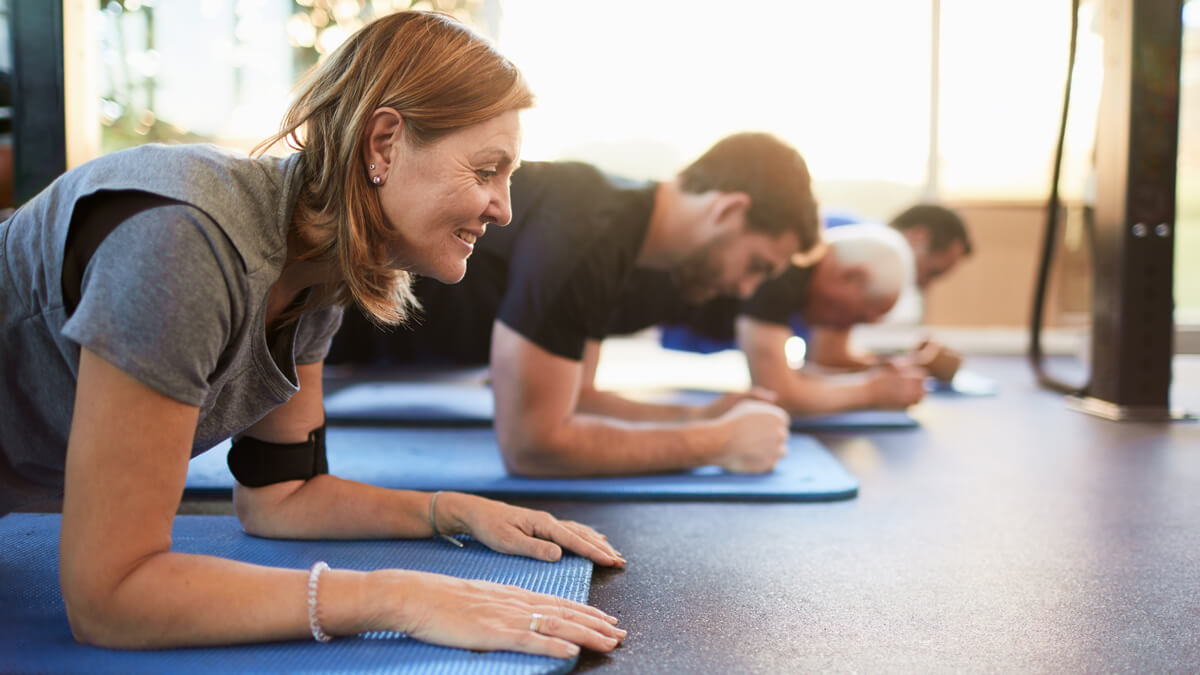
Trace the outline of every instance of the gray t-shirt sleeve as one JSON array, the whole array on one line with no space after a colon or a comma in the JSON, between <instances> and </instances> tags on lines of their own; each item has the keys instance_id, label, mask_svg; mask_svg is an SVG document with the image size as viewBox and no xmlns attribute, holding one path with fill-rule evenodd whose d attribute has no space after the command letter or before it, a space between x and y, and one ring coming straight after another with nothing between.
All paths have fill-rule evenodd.
<instances>
[{"instance_id":1,"label":"gray t-shirt sleeve","mask_svg":"<svg viewBox=\"0 0 1200 675\"><path fill-rule=\"evenodd\" d=\"M214 374L244 310L243 274L237 273L242 260L211 219L194 207L180 204L151 209L128 219L108 235L89 261L83 278L81 302L63 328L63 335L90 350L135 379L172 399L195 406L203 404Z\"/></svg>"},{"instance_id":2,"label":"gray t-shirt sleeve","mask_svg":"<svg viewBox=\"0 0 1200 675\"><path fill-rule=\"evenodd\" d=\"M330 307L302 315L297 331L295 354L295 361L298 366L322 362L328 354L333 337L342 323L343 307Z\"/></svg>"}]
</instances>

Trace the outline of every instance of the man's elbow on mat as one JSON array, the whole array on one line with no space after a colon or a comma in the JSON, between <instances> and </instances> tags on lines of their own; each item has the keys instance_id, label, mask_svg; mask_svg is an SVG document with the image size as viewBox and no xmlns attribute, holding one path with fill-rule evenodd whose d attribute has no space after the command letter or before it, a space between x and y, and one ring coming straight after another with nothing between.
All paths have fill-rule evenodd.
<instances>
[{"instance_id":1,"label":"man's elbow on mat","mask_svg":"<svg viewBox=\"0 0 1200 675\"><path fill-rule=\"evenodd\" d=\"M549 477L565 475L561 470L561 453L552 430L543 429L538 431L519 429L515 429L508 425L497 424L497 439L499 443L501 456L507 472L512 475L531 477Z\"/></svg>"}]
</instances>

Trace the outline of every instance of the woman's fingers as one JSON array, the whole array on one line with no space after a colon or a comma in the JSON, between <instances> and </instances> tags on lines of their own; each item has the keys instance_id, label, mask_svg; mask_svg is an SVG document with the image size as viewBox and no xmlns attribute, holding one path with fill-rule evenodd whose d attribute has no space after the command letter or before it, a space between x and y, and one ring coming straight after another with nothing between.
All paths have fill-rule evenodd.
<instances>
[{"instance_id":1,"label":"woman's fingers","mask_svg":"<svg viewBox=\"0 0 1200 675\"><path fill-rule=\"evenodd\" d=\"M571 615L580 614L589 616L611 625L617 623L617 619L595 607L557 596L530 591L516 586L490 584L494 589L494 596L507 602L515 609L524 609L539 606L544 609L538 610L529 610L562 615L566 613ZM548 607L549 611L543 611Z\"/></svg>"},{"instance_id":2,"label":"woman's fingers","mask_svg":"<svg viewBox=\"0 0 1200 675\"><path fill-rule=\"evenodd\" d=\"M553 613L560 616L573 617L579 615L588 616L588 625L597 625L592 620L603 622L611 627L617 623L617 618L610 615L595 607L582 603L578 603L567 599L545 594L533 594L539 597L532 599L531 604L539 604L544 608L549 607L551 611L536 610L543 613ZM610 633L614 636L619 633ZM620 630L621 635L625 634Z\"/></svg>"},{"instance_id":3,"label":"woman's fingers","mask_svg":"<svg viewBox=\"0 0 1200 675\"><path fill-rule=\"evenodd\" d=\"M589 611L582 611L572 604L557 603L535 608L537 612L547 616L553 615L574 623L583 626L608 638L613 638L619 641L625 637L626 631L615 626L616 619L594 608L585 605L581 606Z\"/></svg>"},{"instance_id":4,"label":"woman's fingers","mask_svg":"<svg viewBox=\"0 0 1200 675\"><path fill-rule=\"evenodd\" d=\"M554 637L600 652L609 652L616 648L624 636L624 631L585 615L553 614L554 608L540 608L546 612L536 611L530 613L530 621L527 627L532 632L547 636Z\"/></svg>"},{"instance_id":5,"label":"woman's fingers","mask_svg":"<svg viewBox=\"0 0 1200 675\"><path fill-rule=\"evenodd\" d=\"M506 649L519 652L547 656L564 659L573 658L578 655L580 647L576 644L566 640L541 634L526 630L519 630L511 633L510 644Z\"/></svg>"},{"instance_id":6,"label":"woman's fingers","mask_svg":"<svg viewBox=\"0 0 1200 675\"><path fill-rule=\"evenodd\" d=\"M598 564L609 566L623 567L626 563L625 559L610 543L589 527L572 521L558 521L548 514L539 514L543 516L534 521L530 535L550 540Z\"/></svg>"},{"instance_id":7,"label":"woman's fingers","mask_svg":"<svg viewBox=\"0 0 1200 675\"><path fill-rule=\"evenodd\" d=\"M548 561L556 561L561 557L562 547L602 565L621 567L627 563L622 555L599 533L585 525L571 521L560 521L548 513L509 505L481 498L477 498L475 508L468 512L466 531L484 544L499 552L525 556Z\"/></svg>"},{"instance_id":8,"label":"woman's fingers","mask_svg":"<svg viewBox=\"0 0 1200 675\"><path fill-rule=\"evenodd\" d=\"M480 650L508 650L566 658L577 656L580 646L606 653L615 648L626 634L613 625L614 619L596 608L555 596L489 582L442 578L421 574L419 584L404 589L410 608L420 608L418 621L409 620L395 627L417 639L441 645Z\"/></svg>"},{"instance_id":9,"label":"woman's fingers","mask_svg":"<svg viewBox=\"0 0 1200 675\"><path fill-rule=\"evenodd\" d=\"M588 526L572 521L561 521L562 525L575 533L598 550L602 551L610 556L615 557L618 561L615 566L622 567L626 564L626 561L621 553L613 547L606 537Z\"/></svg>"},{"instance_id":10,"label":"woman's fingers","mask_svg":"<svg viewBox=\"0 0 1200 675\"><path fill-rule=\"evenodd\" d=\"M557 596L524 589L517 586L496 584L491 582L477 581L472 583L485 585L496 600L503 602L513 609L545 612L545 608L550 608L549 613L561 614L565 613L586 615L600 620L608 624L616 624L618 620L614 617L595 607ZM535 606L544 608L542 610L529 609Z\"/></svg>"}]
</instances>

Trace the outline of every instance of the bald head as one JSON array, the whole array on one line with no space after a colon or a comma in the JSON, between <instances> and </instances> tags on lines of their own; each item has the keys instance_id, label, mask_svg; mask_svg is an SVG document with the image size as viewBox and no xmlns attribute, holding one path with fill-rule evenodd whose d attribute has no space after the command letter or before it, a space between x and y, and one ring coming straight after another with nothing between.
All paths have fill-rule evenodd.
<instances>
[{"instance_id":1,"label":"bald head","mask_svg":"<svg viewBox=\"0 0 1200 675\"><path fill-rule=\"evenodd\" d=\"M915 275L913 253L905 238L893 229L882 225L858 224L834 228L825 233L833 261L839 266L861 266L866 273L865 290L872 298L898 294L912 282Z\"/></svg>"},{"instance_id":2,"label":"bald head","mask_svg":"<svg viewBox=\"0 0 1200 675\"><path fill-rule=\"evenodd\" d=\"M905 288L914 283L915 269L912 251L905 238L893 229L882 225L861 224L838 227L828 230L825 236L829 251L814 268L805 317L810 324L847 328L855 324L876 321L892 308Z\"/></svg>"}]
</instances>

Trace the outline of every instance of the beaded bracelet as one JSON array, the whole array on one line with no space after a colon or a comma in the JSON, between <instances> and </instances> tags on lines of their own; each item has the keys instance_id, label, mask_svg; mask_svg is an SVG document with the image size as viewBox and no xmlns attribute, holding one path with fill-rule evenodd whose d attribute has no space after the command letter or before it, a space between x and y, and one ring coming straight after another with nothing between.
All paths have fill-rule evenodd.
<instances>
[{"instance_id":1,"label":"beaded bracelet","mask_svg":"<svg viewBox=\"0 0 1200 675\"><path fill-rule=\"evenodd\" d=\"M331 636L324 632L319 623L317 607L317 590L319 577L322 572L331 569L325 561L317 561L310 569L307 586L308 619L310 630L314 639L319 642L331 642Z\"/></svg>"},{"instance_id":2,"label":"beaded bracelet","mask_svg":"<svg viewBox=\"0 0 1200 675\"><path fill-rule=\"evenodd\" d=\"M429 512L429 520L434 536L439 537L459 548L463 548L464 544L450 535L440 532L437 526L436 521L435 509L437 500L442 491L436 491L431 498Z\"/></svg>"}]
</instances>

